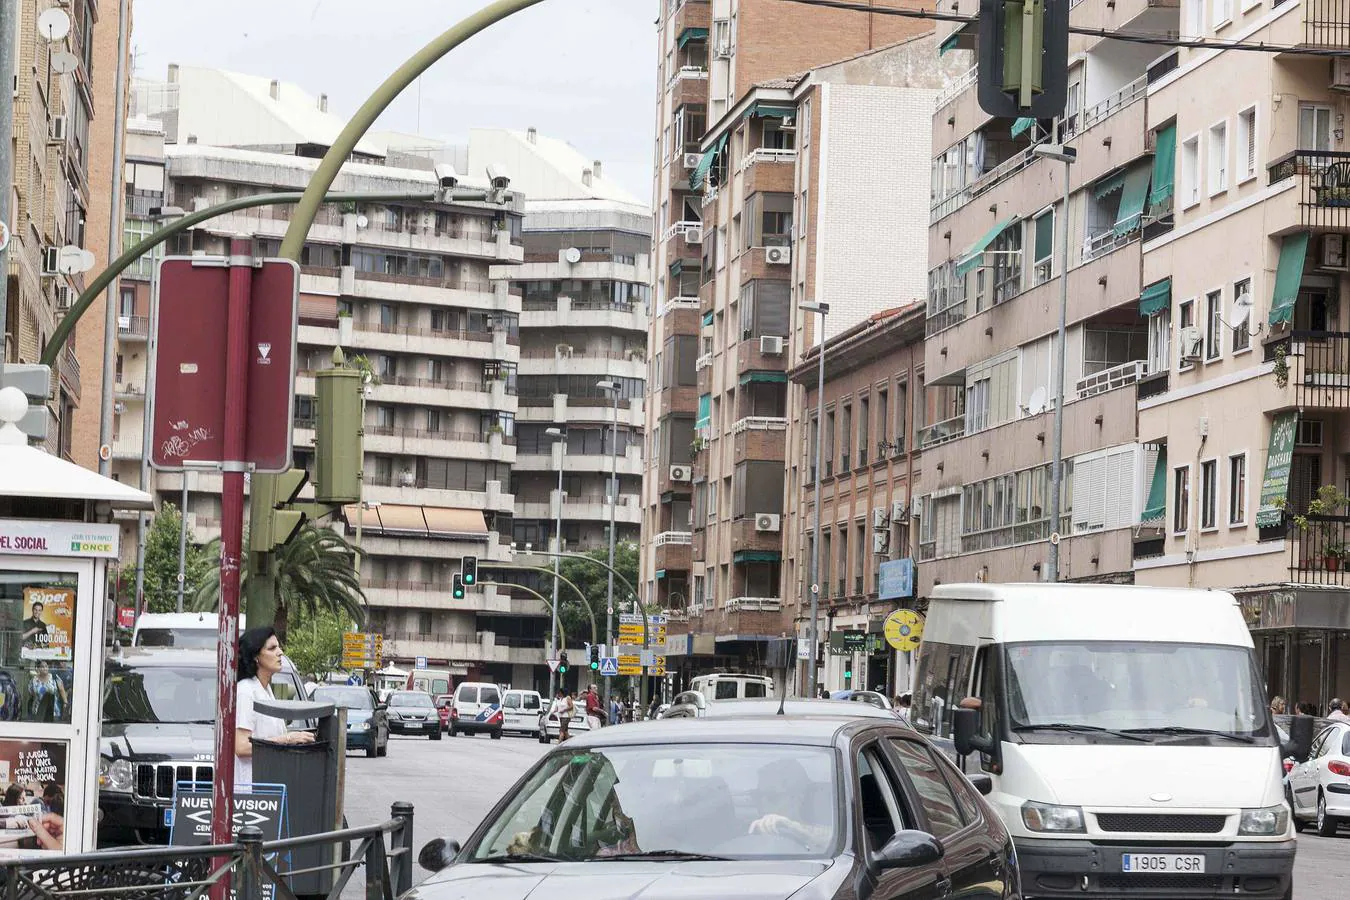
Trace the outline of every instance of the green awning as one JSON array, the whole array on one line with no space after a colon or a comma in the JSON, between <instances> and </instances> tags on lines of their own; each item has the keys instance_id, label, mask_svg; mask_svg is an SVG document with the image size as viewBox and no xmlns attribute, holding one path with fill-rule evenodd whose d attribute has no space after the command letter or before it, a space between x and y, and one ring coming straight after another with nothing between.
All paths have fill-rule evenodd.
<instances>
[{"instance_id":1,"label":"green awning","mask_svg":"<svg viewBox=\"0 0 1350 900\"><path fill-rule=\"evenodd\" d=\"M1140 316L1150 316L1170 308L1171 298L1171 279L1169 277L1148 285L1141 291L1139 310Z\"/></svg>"},{"instance_id":2,"label":"green awning","mask_svg":"<svg viewBox=\"0 0 1350 900\"><path fill-rule=\"evenodd\" d=\"M749 383L786 383L788 379L787 374L783 372L765 371L751 371L741 375L739 383L743 385Z\"/></svg>"},{"instance_id":3,"label":"green awning","mask_svg":"<svg viewBox=\"0 0 1350 900\"><path fill-rule=\"evenodd\" d=\"M1126 175L1126 170L1122 169L1106 177L1093 186L1093 192L1094 198L1099 200L1111 193L1120 189L1124 186Z\"/></svg>"},{"instance_id":4,"label":"green awning","mask_svg":"<svg viewBox=\"0 0 1350 900\"><path fill-rule=\"evenodd\" d=\"M777 562L781 561L781 553L776 551L739 550L734 553L733 558L733 563L772 562Z\"/></svg>"},{"instance_id":5,"label":"green awning","mask_svg":"<svg viewBox=\"0 0 1350 900\"><path fill-rule=\"evenodd\" d=\"M1114 232L1119 237L1138 229L1148 193L1151 176L1150 167L1144 162L1131 168L1126 175Z\"/></svg>"},{"instance_id":6,"label":"green awning","mask_svg":"<svg viewBox=\"0 0 1350 900\"><path fill-rule=\"evenodd\" d=\"M659 579L666 577L666 569L657 569L655 575L656 578Z\"/></svg>"},{"instance_id":7,"label":"green awning","mask_svg":"<svg viewBox=\"0 0 1350 900\"><path fill-rule=\"evenodd\" d=\"M709 33L708 29L699 27L687 27L678 37L678 45L681 49L692 40L707 40Z\"/></svg>"},{"instance_id":8,"label":"green awning","mask_svg":"<svg viewBox=\"0 0 1350 900\"><path fill-rule=\"evenodd\" d=\"M990 244L1015 221L1015 218L1008 218L997 223L969 249L962 256L959 260L956 267L956 275L963 276L978 268L981 262L983 254Z\"/></svg>"},{"instance_id":9,"label":"green awning","mask_svg":"<svg viewBox=\"0 0 1350 900\"><path fill-rule=\"evenodd\" d=\"M1036 124L1036 119L1029 117L1020 117L1015 120L1011 126L1010 133L1012 137L1017 137L1029 129Z\"/></svg>"},{"instance_id":10,"label":"green awning","mask_svg":"<svg viewBox=\"0 0 1350 900\"><path fill-rule=\"evenodd\" d=\"M1141 516L1141 522L1145 523L1164 519L1167 487L1167 457L1166 446L1164 445L1159 449L1149 492Z\"/></svg>"},{"instance_id":11,"label":"green awning","mask_svg":"<svg viewBox=\"0 0 1350 900\"><path fill-rule=\"evenodd\" d=\"M947 52L956 48L959 40L959 30L949 35L947 38L943 40L939 47L939 56L943 55Z\"/></svg>"},{"instance_id":12,"label":"green awning","mask_svg":"<svg viewBox=\"0 0 1350 900\"><path fill-rule=\"evenodd\" d=\"M786 118L796 116L796 106L764 102L755 102L747 110L743 118L760 117Z\"/></svg>"},{"instance_id":13,"label":"green awning","mask_svg":"<svg viewBox=\"0 0 1350 900\"><path fill-rule=\"evenodd\" d=\"M702 319L702 325L705 327L709 327L713 325L714 317L714 312L710 311L703 314Z\"/></svg>"},{"instance_id":14,"label":"green awning","mask_svg":"<svg viewBox=\"0 0 1350 900\"><path fill-rule=\"evenodd\" d=\"M724 133L719 139L704 155L689 177L690 190L698 190L702 185L712 167L717 155L727 143L728 135Z\"/></svg>"},{"instance_id":15,"label":"green awning","mask_svg":"<svg viewBox=\"0 0 1350 900\"><path fill-rule=\"evenodd\" d=\"M698 413L695 423L696 428L706 427L710 424L711 414L711 393L706 393L699 396Z\"/></svg>"},{"instance_id":16,"label":"green awning","mask_svg":"<svg viewBox=\"0 0 1350 900\"><path fill-rule=\"evenodd\" d=\"M1155 153L1153 169L1152 188L1148 198L1148 203L1151 208L1159 205L1173 196L1175 177L1176 125L1172 124L1156 132Z\"/></svg>"},{"instance_id":17,"label":"green awning","mask_svg":"<svg viewBox=\"0 0 1350 900\"><path fill-rule=\"evenodd\" d=\"M1295 304L1302 279L1309 237L1307 231L1285 236L1282 242L1269 317L1269 324L1274 325L1291 322Z\"/></svg>"},{"instance_id":18,"label":"green awning","mask_svg":"<svg viewBox=\"0 0 1350 900\"><path fill-rule=\"evenodd\" d=\"M670 275L674 278L679 278L683 269L684 261L682 258L678 258L670 264L669 271Z\"/></svg>"}]
</instances>

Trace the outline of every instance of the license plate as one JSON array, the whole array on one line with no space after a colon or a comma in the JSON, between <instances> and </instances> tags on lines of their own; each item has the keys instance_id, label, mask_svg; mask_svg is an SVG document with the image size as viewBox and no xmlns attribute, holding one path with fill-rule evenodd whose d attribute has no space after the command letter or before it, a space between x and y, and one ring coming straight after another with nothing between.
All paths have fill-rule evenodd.
<instances>
[{"instance_id":1,"label":"license plate","mask_svg":"<svg viewBox=\"0 0 1350 900\"><path fill-rule=\"evenodd\" d=\"M1122 871L1132 873L1200 874L1205 873L1205 855L1153 854L1122 854Z\"/></svg>"},{"instance_id":2,"label":"license plate","mask_svg":"<svg viewBox=\"0 0 1350 900\"><path fill-rule=\"evenodd\" d=\"M419 721L409 721L404 723L405 727L414 728L418 728L422 727L424 723Z\"/></svg>"}]
</instances>

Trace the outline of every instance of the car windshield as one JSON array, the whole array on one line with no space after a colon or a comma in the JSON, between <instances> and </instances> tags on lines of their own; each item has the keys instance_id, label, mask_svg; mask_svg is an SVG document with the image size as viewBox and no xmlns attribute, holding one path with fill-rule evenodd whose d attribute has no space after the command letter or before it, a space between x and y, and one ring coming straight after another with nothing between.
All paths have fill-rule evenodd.
<instances>
[{"instance_id":1,"label":"car windshield","mask_svg":"<svg viewBox=\"0 0 1350 900\"><path fill-rule=\"evenodd\" d=\"M110 671L105 681L102 716L105 724L132 723L211 723L216 717L216 673L212 666L191 667L145 666L132 668L118 667Z\"/></svg>"},{"instance_id":2,"label":"car windshield","mask_svg":"<svg viewBox=\"0 0 1350 900\"><path fill-rule=\"evenodd\" d=\"M214 649L217 643L217 628L186 628L180 629L158 628L147 628L137 632L135 636L135 645L146 647L167 647L197 649Z\"/></svg>"},{"instance_id":3,"label":"car windshield","mask_svg":"<svg viewBox=\"0 0 1350 900\"><path fill-rule=\"evenodd\" d=\"M406 693L394 693L390 698L389 705L400 707L425 707L429 708L433 706L432 700L429 695L422 693L408 692Z\"/></svg>"},{"instance_id":4,"label":"car windshield","mask_svg":"<svg viewBox=\"0 0 1350 900\"><path fill-rule=\"evenodd\" d=\"M351 710L372 710L370 692L362 688L350 687L320 687L314 691L313 699L317 701L330 702L337 706Z\"/></svg>"},{"instance_id":5,"label":"car windshield","mask_svg":"<svg viewBox=\"0 0 1350 900\"><path fill-rule=\"evenodd\" d=\"M1103 641L1099 642L1039 642L1007 645L1007 699L1012 729L1033 739L1059 739L1076 728L1083 732L1095 729L1125 732L1154 740L1207 733L1248 738L1270 734L1266 706L1248 648L1205 644Z\"/></svg>"},{"instance_id":6,"label":"car windshield","mask_svg":"<svg viewBox=\"0 0 1350 900\"><path fill-rule=\"evenodd\" d=\"M543 760L496 818L490 821L469 858L476 862L492 862L522 856L534 859L580 860L630 858L637 855L708 856L723 858L814 858L833 855L837 844L835 754L827 748L779 744L677 744L661 746L630 746L577 751L559 750Z\"/></svg>"}]
</instances>

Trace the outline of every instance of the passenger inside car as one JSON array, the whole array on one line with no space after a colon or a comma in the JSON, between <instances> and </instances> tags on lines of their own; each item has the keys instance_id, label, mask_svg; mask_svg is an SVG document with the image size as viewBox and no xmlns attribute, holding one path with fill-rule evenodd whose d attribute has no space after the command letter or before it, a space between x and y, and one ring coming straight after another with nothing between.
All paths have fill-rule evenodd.
<instances>
[{"instance_id":1,"label":"passenger inside car","mask_svg":"<svg viewBox=\"0 0 1350 900\"><path fill-rule=\"evenodd\" d=\"M761 814L749 827L749 833L780 835L792 838L809 851L818 852L826 848L832 836L832 830L827 823L828 811L811 807L812 795L803 789L811 783L803 766L794 759L781 759L770 763L759 770L757 794Z\"/></svg>"}]
</instances>

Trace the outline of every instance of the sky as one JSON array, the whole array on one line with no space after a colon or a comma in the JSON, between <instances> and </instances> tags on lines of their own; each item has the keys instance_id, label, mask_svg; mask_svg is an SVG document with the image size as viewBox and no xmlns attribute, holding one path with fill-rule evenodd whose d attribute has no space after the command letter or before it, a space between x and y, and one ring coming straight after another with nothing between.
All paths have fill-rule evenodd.
<instances>
[{"instance_id":1,"label":"sky","mask_svg":"<svg viewBox=\"0 0 1350 900\"><path fill-rule=\"evenodd\" d=\"M387 110L375 129L410 132L446 140L466 140L469 127L538 128L541 134L567 141L588 157L603 160L607 175L641 199L651 197L656 64L657 0L544 0L483 32L450 53L425 73L419 84L411 85ZM164 81L169 63L223 69L295 83L312 95L328 94L330 111L345 117L354 111L392 71L440 32L485 5L488 0L372 0L135 0L132 42L137 77Z\"/></svg>"}]
</instances>

